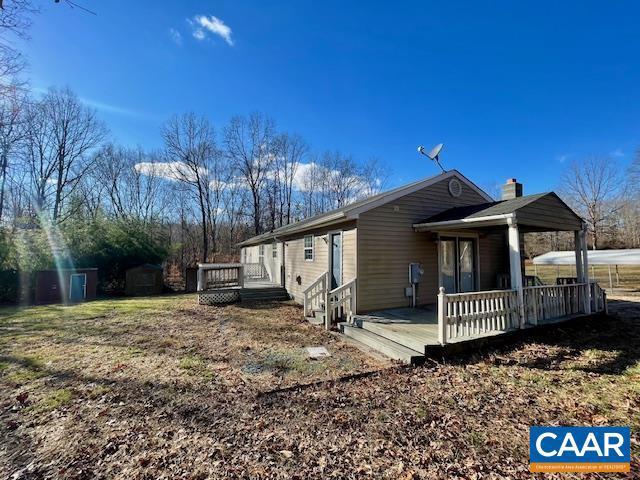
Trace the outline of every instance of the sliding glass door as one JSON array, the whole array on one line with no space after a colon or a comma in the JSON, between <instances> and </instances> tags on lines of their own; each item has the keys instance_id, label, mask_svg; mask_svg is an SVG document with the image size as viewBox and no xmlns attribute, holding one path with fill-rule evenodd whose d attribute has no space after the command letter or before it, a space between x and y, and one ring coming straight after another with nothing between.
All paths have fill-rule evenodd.
<instances>
[{"instance_id":1,"label":"sliding glass door","mask_svg":"<svg viewBox=\"0 0 640 480\"><path fill-rule=\"evenodd\" d=\"M447 293L452 293L457 292L456 255L456 239L442 239L440 243L441 253L440 269L441 283Z\"/></svg>"},{"instance_id":2,"label":"sliding glass door","mask_svg":"<svg viewBox=\"0 0 640 480\"><path fill-rule=\"evenodd\" d=\"M445 293L459 293L477 291L476 278L477 265L476 250L476 240L472 238L460 237L441 237L440 242L440 285L445 288Z\"/></svg>"}]
</instances>

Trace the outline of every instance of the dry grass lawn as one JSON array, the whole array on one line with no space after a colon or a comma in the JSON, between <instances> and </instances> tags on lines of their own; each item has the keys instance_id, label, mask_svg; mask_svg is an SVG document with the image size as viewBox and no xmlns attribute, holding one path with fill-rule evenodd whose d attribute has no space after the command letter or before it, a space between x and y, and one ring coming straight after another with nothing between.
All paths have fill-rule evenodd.
<instances>
[{"instance_id":1,"label":"dry grass lawn","mask_svg":"<svg viewBox=\"0 0 640 480\"><path fill-rule=\"evenodd\" d=\"M22 479L57 478L188 479L223 478L528 478L528 426L534 424L601 425L632 425L634 469L638 474L640 414L640 302L612 302L610 307L620 315L537 335L510 347L414 368L398 367L365 354L334 335L300 321L300 308L286 304L237 305L220 308L197 306L193 295L125 300L102 300L70 307L54 306L0 310L0 477ZM308 359L303 347L325 345L333 355L320 361Z\"/></svg>"}]
</instances>

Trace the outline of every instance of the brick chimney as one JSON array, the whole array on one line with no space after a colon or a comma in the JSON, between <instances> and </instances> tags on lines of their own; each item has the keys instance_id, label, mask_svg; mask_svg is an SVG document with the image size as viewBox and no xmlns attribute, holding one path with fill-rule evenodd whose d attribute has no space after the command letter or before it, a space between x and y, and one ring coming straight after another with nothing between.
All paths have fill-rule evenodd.
<instances>
[{"instance_id":1,"label":"brick chimney","mask_svg":"<svg viewBox=\"0 0 640 480\"><path fill-rule=\"evenodd\" d=\"M508 200L523 196L523 185L517 182L515 178L509 178L506 182L502 187L502 200Z\"/></svg>"}]
</instances>

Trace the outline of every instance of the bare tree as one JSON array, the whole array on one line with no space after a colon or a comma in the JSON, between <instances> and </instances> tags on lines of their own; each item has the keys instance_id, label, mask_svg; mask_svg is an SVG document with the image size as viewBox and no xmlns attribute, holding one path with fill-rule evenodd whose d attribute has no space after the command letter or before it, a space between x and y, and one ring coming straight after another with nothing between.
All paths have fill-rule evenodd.
<instances>
[{"instance_id":1,"label":"bare tree","mask_svg":"<svg viewBox=\"0 0 640 480\"><path fill-rule=\"evenodd\" d=\"M640 194L640 149L635 154L634 158L631 164L628 169L628 182L630 190L635 194Z\"/></svg>"},{"instance_id":2,"label":"bare tree","mask_svg":"<svg viewBox=\"0 0 640 480\"><path fill-rule=\"evenodd\" d=\"M349 203L380 192L385 186L388 175L385 167L378 159L372 159L363 164L356 163L351 156L345 155L339 152L325 152L321 157L311 156L311 161L300 166L301 170L298 181L298 199L295 203L298 219L325 212L332 209L339 208Z\"/></svg>"},{"instance_id":3,"label":"bare tree","mask_svg":"<svg viewBox=\"0 0 640 480\"><path fill-rule=\"evenodd\" d=\"M247 199L247 190L242 180L231 177L228 182L223 197L223 208L228 231L227 246L227 251L233 251L235 243L239 240L237 236L239 228L243 225L246 217Z\"/></svg>"},{"instance_id":4,"label":"bare tree","mask_svg":"<svg viewBox=\"0 0 640 480\"><path fill-rule=\"evenodd\" d=\"M563 182L561 192L586 220L589 226L593 241L592 245L594 250L598 248L600 239L605 229L610 225L620 208L619 196L622 184L618 168L610 158L601 156L592 156L583 160L572 163L564 173L562 177Z\"/></svg>"},{"instance_id":5,"label":"bare tree","mask_svg":"<svg viewBox=\"0 0 640 480\"><path fill-rule=\"evenodd\" d=\"M225 130L225 144L227 153L233 166L247 183L251 196L253 225L255 234L261 233L263 212L262 195L274 158L273 154L274 122L270 118L258 113L254 113L248 117L233 117Z\"/></svg>"},{"instance_id":6,"label":"bare tree","mask_svg":"<svg viewBox=\"0 0 640 480\"><path fill-rule=\"evenodd\" d=\"M144 152L141 147L133 149L117 146L110 144L102 148L96 157L96 168L91 183L104 188L109 201L109 208L116 218L126 219L136 219L145 223L151 223L157 221L169 200L168 196L164 194L164 179L160 176L146 174L157 170L160 154Z\"/></svg>"},{"instance_id":7,"label":"bare tree","mask_svg":"<svg viewBox=\"0 0 640 480\"><path fill-rule=\"evenodd\" d=\"M214 130L206 118L197 116L191 112L180 116L174 116L163 127L162 134L165 144L166 154L171 163L173 173L178 181L189 187L198 204L202 226L202 261L207 262L209 255L209 238L212 227L212 209L211 186L212 177L211 173L220 154L216 146Z\"/></svg>"},{"instance_id":8,"label":"bare tree","mask_svg":"<svg viewBox=\"0 0 640 480\"><path fill-rule=\"evenodd\" d=\"M374 195L381 192L386 187L389 175L389 173L385 165L377 158L372 158L359 168L359 177L362 188L360 191L359 196L366 197Z\"/></svg>"},{"instance_id":9,"label":"bare tree","mask_svg":"<svg viewBox=\"0 0 640 480\"><path fill-rule=\"evenodd\" d=\"M291 222L293 200L296 176L299 166L307 155L309 147L301 136L284 133L275 138L276 152L275 169L279 175L277 177L280 184L279 189L279 225L285 225Z\"/></svg>"},{"instance_id":10,"label":"bare tree","mask_svg":"<svg viewBox=\"0 0 640 480\"><path fill-rule=\"evenodd\" d=\"M81 179L93 165L92 151L97 148L107 135L107 130L103 123L98 119L94 110L82 104L74 93L68 89L50 89L41 100L30 106L27 113L25 137L26 141L25 158L35 191L37 209L41 211L50 207L52 220L56 222L63 220L62 215L65 200L73 194ZM65 216L73 214L70 210Z\"/></svg>"},{"instance_id":11,"label":"bare tree","mask_svg":"<svg viewBox=\"0 0 640 480\"><path fill-rule=\"evenodd\" d=\"M24 111L26 104L26 99L20 90L14 88L12 94L0 97L0 222L2 222L4 210L6 190L10 167L10 160L16 156L18 147L24 136Z\"/></svg>"},{"instance_id":12,"label":"bare tree","mask_svg":"<svg viewBox=\"0 0 640 480\"><path fill-rule=\"evenodd\" d=\"M638 150L627 172L627 179L625 200L620 212L620 219L622 234L620 237L626 240L626 246L635 248L640 246L640 150Z\"/></svg>"},{"instance_id":13,"label":"bare tree","mask_svg":"<svg viewBox=\"0 0 640 480\"><path fill-rule=\"evenodd\" d=\"M32 23L32 16L39 11L33 4L32 0L12 0L2 2L2 7L0 10L0 95L11 94L12 85L16 85L16 78L22 71L26 64L24 57L20 51L15 47L14 43L16 39L24 39L28 38L28 33Z\"/></svg>"},{"instance_id":14,"label":"bare tree","mask_svg":"<svg viewBox=\"0 0 640 480\"><path fill-rule=\"evenodd\" d=\"M327 193L329 201L329 209L335 208L339 208L352 202L359 196L359 187L361 187L361 181L357 165L351 156L346 156L341 153L337 152L325 152L322 158L322 165L325 171L325 190Z\"/></svg>"}]
</instances>

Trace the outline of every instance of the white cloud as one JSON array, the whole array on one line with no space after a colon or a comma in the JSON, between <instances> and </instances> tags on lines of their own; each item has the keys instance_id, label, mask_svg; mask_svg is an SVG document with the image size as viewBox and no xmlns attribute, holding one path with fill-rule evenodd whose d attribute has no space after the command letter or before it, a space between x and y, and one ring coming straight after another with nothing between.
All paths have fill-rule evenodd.
<instances>
[{"instance_id":1,"label":"white cloud","mask_svg":"<svg viewBox=\"0 0 640 480\"><path fill-rule=\"evenodd\" d=\"M199 29L195 29L193 33L194 38L195 38L200 41L205 39L206 37L206 36L203 30Z\"/></svg>"},{"instance_id":2,"label":"white cloud","mask_svg":"<svg viewBox=\"0 0 640 480\"><path fill-rule=\"evenodd\" d=\"M114 114L136 117L145 117L146 115L140 112L129 109L116 105L95 100L87 97L79 96L78 99L83 103L88 106L101 111ZM50 90L50 89L38 86L32 87L32 91L42 96L46 95Z\"/></svg>"},{"instance_id":3,"label":"white cloud","mask_svg":"<svg viewBox=\"0 0 640 480\"><path fill-rule=\"evenodd\" d=\"M190 23L191 23L194 28L193 33L194 38L201 41L207 38L207 33L211 33L219 36L226 41L228 45L232 46L234 42L232 38L232 31L230 27L225 24L222 20L212 15L208 17L205 15L196 15Z\"/></svg>"},{"instance_id":4,"label":"white cloud","mask_svg":"<svg viewBox=\"0 0 640 480\"><path fill-rule=\"evenodd\" d=\"M625 156L624 152L619 148L618 148L609 153L611 154L609 156L618 158L623 157Z\"/></svg>"},{"instance_id":5,"label":"white cloud","mask_svg":"<svg viewBox=\"0 0 640 480\"><path fill-rule=\"evenodd\" d=\"M134 165L134 169L138 172L144 175L164 178L173 181L185 180L188 181L194 181L196 177L194 172L190 170L186 164L177 160L176 162L141 162Z\"/></svg>"},{"instance_id":6,"label":"white cloud","mask_svg":"<svg viewBox=\"0 0 640 480\"><path fill-rule=\"evenodd\" d=\"M229 189L240 190L244 190L249 188L247 183L243 178L235 177L226 182L219 180L211 180L209 184L211 190L224 190Z\"/></svg>"},{"instance_id":7,"label":"white cloud","mask_svg":"<svg viewBox=\"0 0 640 480\"><path fill-rule=\"evenodd\" d=\"M181 46L183 42L181 33L175 29L173 28L169 28L169 34L172 40L176 45Z\"/></svg>"},{"instance_id":8,"label":"white cloud","mask_svg":"<svg viewBox=\"0 0 640 480\"><path fill-rule=\"evenodd\" d=\"M315 177L316 179L320 177L336 178L343 174L336 170L327 171L325 167L314 162L308 163L298 163L293 180L293 185L294 189L300 192L307 192L313 189L318 189L319 185L313 185L311 180ZM341 179L343 183L351 184L353 190L358 192L357 198L352 199L353 202L358 198L369 196L377 193L382 184L381 180L376 178L372 185L363 178L359 176L354 176Z\"/></svg>"},{"instance_id":9,"label":"white cloud","mask_svg":"<svg viewBox=\"0 0 640 480\"><path fill-rule=\"evenodd\" d=\"M561 154L556 156L556 160L561 163L563 163L570 158L573 154L572 153L568 153L566 154Z\"/></svg>"},{"instance_id":10,"label":"white cloud","mask_svg":"<svg viewBox=\"0 0 640 480\"><path fill-rule=\"evenodd\" d=\"M85 104L98 110L110 113L121 115L138 117L143 115L139 112L138 112L125 108L119 106L98 101L88 98L84 97L80 97L80 100Z\"/></svg>"},{"instance_id":11,"label":"white cloud","mask_svg":"<svg viewBox=\"0 0 640 480\"><path fill-rule=\"evenodd\" d=\"M302 192L308 191L311 187L310 183L314 170L322 167L313 162L309 163L300 163L298 164L295 172L293 184L296 189Z\"/></svg>"}]
</instances>

